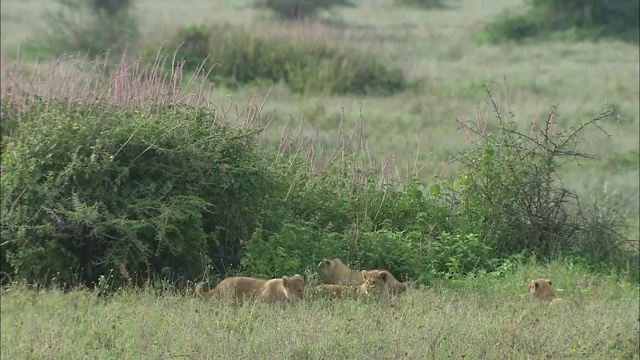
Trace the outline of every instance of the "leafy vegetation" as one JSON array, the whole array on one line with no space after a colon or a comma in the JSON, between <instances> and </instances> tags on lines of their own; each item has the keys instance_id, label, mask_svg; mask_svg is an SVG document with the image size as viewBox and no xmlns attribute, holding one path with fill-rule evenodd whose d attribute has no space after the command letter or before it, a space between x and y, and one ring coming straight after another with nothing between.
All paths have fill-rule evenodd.
<instances>
[{"instance_id":1,"label":"leafy vegetation","mask_svg":"<svg viewBox=\"0 0 640 360\"><path fill-rule=\"evenodd\" d=\"M302 20L306 18L317 16L320 11L329 9L338 6L354 6L352 2L348 0L317 0L311 1L289 0L256 0L255 5L258 8L266 8L272 11L279 17L283 19L294 20Z\"/></svg>"},{"instance_id":2,"label":"leafy vegetation","mask_svg":"<svg viewBox=\"0 0 640 360\"><path fill-rule=\"evenodd\" d=\"M395 3L400 5L411 6L422 8L429 8L427 9L436 8L445 8L450 5L444 0L395 0Z\"/></svg>"},{"instance_id":3,"label":"leafy vegetation","mask_svg":"<svg viewBox=\"0 0 640 360\"><path fill-rule=\"evenodd\" d=\"M165 91L152 93L131 76L127 82L108 82L112 87L95 99L80 99L93 91L74 93L70 99L52 91L47 99L12 95L8 89L2 98L2 123L14 126L3 140L2 175L2 257L7 260L3 272L32 283L90 284L113 271L136 274L140 278L164 278L184 284L212 267L222 274L245 270L255 275L272 276L302 272L325 257L339 256L364 268L386 267L399 276L425 282L441 276L459 277L480 271L494 271L501 262L523 254L551 258L563 253L579 258L594 266L604 265L633 278L638 279L638 256L622 231L621 216L604 204L569 201L578 198L562 185L557 175L561 157L587 156L575 150L580 132L589 125L596 125L615 113L614 109L568 132L555 130L550 122L525 137L514 121L498 111L499 131L488 135L466 126L479 137L459 156L466 168L451 179L426 184L412 177L400 182L389 177L393 169L373 170L361 161L363 153L344 146L363 141L351 138L330 157L317 158L315 145L284 147L274 153L260 151L261 112L249 112L244 127L230 126L216 108L193 107L163 97ZM140 98L150 92L155 100L134 105L129 98ZM82 82L82 72L66 77L81 79L64 85L76 89ZM123 62L110 76L117 77L131 67ZM312 172L311 162L322 167Z\"/></svg>"},{"instance_id":4,"label":"leafy vegetation","mask_svg":"<svg viewBox=\"0 0 640 360\"><path fill-rule=\"evenodd\" d=\"M616 38L626 41L638 43L639 39L640 6L638 0L621 0L617 1L597 0L529 0L530 7L529 11L522 15L511 15L505 12L502 17L487 26L480 39L492 42L507 40L521 41L528 38L564 38L583 39Z\"/></svg>"},{"instance_id":5,"label":"leafy vegetation","mask_svg":"<svg viewBox=\"0 0 640 360\"><path fill-rule=\"evenodd\" d=\"M58 10L46 12L43 18L46 27L46 35L37 39L29 46L37 48L41 53L57 56L70 52L88 53L93 56L110 51L117 54L122 53L126 47L134 45L139 36L139 28L138 21L134 15L132 0L57 0L59 4Z\"/></svg>"},{"instance_id":6,"label":"leafy vegetation","mask_svg":"<svg viewBox=\"0 0 640 360\"><path fill-rule=\"evenodd\" d=\"M384 62L375 57L347 46L332 46L321 40L270 38L253 34L228 26L215 26L211 27L191 26L179 30L167 46L168 50L178 48L175 55L177 60L184 60L184 71L195 71L202 66L211 67L208 78L215 83L231 86L265 80L275 83L284 82L295 93L355 94L388 95L407 89L410 84L401 70L388 67ZM149 47L147 59L156 58L157 47Z\"/></svg>"}]
</instances>

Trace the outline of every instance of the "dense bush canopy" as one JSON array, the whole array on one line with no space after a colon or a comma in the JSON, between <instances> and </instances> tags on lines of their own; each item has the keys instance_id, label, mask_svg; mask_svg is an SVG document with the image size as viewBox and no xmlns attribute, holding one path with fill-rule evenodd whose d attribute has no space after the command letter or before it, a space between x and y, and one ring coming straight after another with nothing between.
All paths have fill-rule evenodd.
<instances>
[{"instance_id":1,"label":"dense bush canopy","mask_svg":"<svg viewBox=\"0 0 640 360\"><path fill-rule=\"evenodd\" d=\"M169 104L155 110L115 106L99 102L88 105L57 100L23 102L2 98L2 124L11 124L11 134L3 137L2 172L2 271L32 282L45 283L54 280L64 284L92 282L114 270L146 277L157 276L182 281L195 279L212 266L219 275L240 269L254 275L271 276L307 271L325 257L337 257L362 268L388 268L399 277L426 282L437 276L454 276L495 269L512 257L530 253L545 257L562 253L578 257L594 267L603 264L630 271L637 277L637 253L631 252L620 229L619 216L604 205L574 207L574 195L555 180L560 156L580 156L573 148L577 132L548 133L548 125L537 136L554 141L537 141L519 134L514 121L503 117L501 131L485 137L460 155L466 169L451 180L443 180L427 185L411 178L404 183L385 181L380 171L367 170L347 151L321 171L311 171L300 151L262 154L258 143L259 127L234 127L220 122L214 111ZM591 122L600 121L613 113L608 110Z\"/></svg>"}]
</instances>

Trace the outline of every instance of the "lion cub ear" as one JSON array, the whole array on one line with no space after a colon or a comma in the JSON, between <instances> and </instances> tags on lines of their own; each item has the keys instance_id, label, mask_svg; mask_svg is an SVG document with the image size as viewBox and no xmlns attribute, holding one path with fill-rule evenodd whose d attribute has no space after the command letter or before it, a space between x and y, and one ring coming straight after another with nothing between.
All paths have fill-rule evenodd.
<instances>
[{"instance_id":1,"label":"lion cub ear","mask_svg":"<svg viewBox=\"0 0 640 360\"><path fill-rule=\"evenodd\" d=\"M552 286L552 282L549 280L547 280L548 284L551 286Z\"/></svg>"},{"instance_id":2,"label":"lion cub ear","mask_svg":"<svg viewBox=\"0 0 640 360\"><path fill-rule=\"evenodd\" d=\"M382 271L380 273L379 271L379 276L385 283L388 279L388 273L386 271Z\"/></svg>"},{"instance_id":3,"label":"lion cub ear","mask_svg":"<svg viewBox=\"0 0 640 360\"><path fill-rule=\"evenodd\" d=\"M536 281L534 282L535 290L537 291L539 289L540 285L538 281Z\"/></svg>"},{"instance_id":4,"label":"lion cub ear","mask_svg":"<svg viewBox=\"0 0 640 360\"><path fill-rule=\"evenodd\" d=\"M303 278L301 274L296 274L291 277L294 278L298 279L303 280Z\"/></svg>"}]
</instances>

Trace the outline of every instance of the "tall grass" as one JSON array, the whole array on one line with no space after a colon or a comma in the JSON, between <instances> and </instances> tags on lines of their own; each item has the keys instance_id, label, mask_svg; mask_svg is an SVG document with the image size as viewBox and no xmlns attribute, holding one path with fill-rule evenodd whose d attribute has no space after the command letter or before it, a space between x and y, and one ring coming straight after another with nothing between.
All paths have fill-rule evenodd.
<instances>
[{"instance_id":1,"label":"tall grass","mask_svg":"<svg viewBox=\"0 0 640 360\"><path fill-rule=\"evenodd\" d=\"M248 303L235 307L195 298L191 292L182 293L151 286L138 290L121 290L107 297L100 297L100 288L93 290L81 288L65 293L58 290L34 290L24 285L14 285L1 289L1 358L83 358L90 356L95 359L126 358L278 358L295 359L354 358L394 359L487 358L493 359L524 358L637 359L639 346L638 299L640 295L637 284L617 283L611 279L586 273L568 264L552 264L548 267L529 266L509 269L502 275L487 275L454 282L446 281L424 289L412 289L389 304L379 301L375 296L370 299L345 298L337 301L307 297L302 302L283 307ZM575 311L564 308L543 309L536 304L531 304L524 290L527 280L544 275L552 279L561 296L578 301L581 307Z\"/></svg>"}]
</instances>

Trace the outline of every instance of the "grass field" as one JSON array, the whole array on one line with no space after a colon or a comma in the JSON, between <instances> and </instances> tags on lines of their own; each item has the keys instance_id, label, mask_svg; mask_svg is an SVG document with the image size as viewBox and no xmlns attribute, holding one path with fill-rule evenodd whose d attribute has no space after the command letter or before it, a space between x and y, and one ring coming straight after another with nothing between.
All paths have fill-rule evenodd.
<instances>
[{"instance_id":1,"label":"grass field","mask_svg":"<svg viewBox=\"0 0 640 360\"><path fill-rule=\"evenodd\" d=\"M66 293L57 290L37 291L21 286L11 286L2 290L1 314L2 359L77 359L89 357L96 359L130 358L151 359L187 358L192 359L327 359L331 358L372 359L638 359L639 333L639 285L586 273L567 264L552 264L548 267L530 266L508 270L501 276L486 275L478 278L443 282L430 288L412 289L387 304L374 297L366 299L346 298L337 301L307 298L302 302L283 307L248 303L235 307L197 298L191 293L157 292L152 289L120 291L106 298L98 296L98 292L80 289ZM549 275L561 297L577 300L581 307L573 312L566 308L544 309L529 300L524 287L530 278Z\"/></svg>"}]
</instances>

